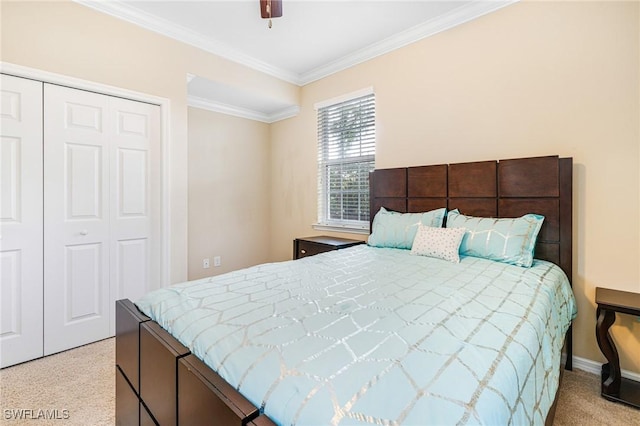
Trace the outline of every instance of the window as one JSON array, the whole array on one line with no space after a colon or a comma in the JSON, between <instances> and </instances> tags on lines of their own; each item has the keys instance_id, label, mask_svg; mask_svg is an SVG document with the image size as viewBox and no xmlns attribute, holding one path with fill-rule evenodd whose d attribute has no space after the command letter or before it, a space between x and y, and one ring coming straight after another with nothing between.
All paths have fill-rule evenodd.
<instances>
[{"instance_id":1,"label":"window","mask_svg":"<svg viewBox=\"0 0 640 426\"><path fill-rule=\"evenodd\" d=\"M318 223L315 227L322 229L352 230L356 232L369 232L369 174L375 167L375 97L371 88L337 100L329 101L316 105L318 118Z\"/></svg>"}]
</instances>

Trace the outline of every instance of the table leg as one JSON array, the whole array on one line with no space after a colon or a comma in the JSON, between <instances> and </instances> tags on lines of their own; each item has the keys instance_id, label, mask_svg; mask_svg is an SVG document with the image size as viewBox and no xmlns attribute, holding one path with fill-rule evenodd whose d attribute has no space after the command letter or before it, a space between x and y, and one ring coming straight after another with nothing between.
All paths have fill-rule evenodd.
<instances>
[{"instance_id":1,"label":"table leg","mask_svg":"<svg viewBox=\"0 0 640 426\"><path fill-rule=\"evenodd\" d=\"M597 313L596 335L598 344L602 352L608 361L608 364L603 365L602 372L602 379L601 392L607 395L619 397L621 380L621 376L618 353L613 340L609 332L610 327L615 321L616 316L614 311L598 308Z\"/></svg>"}]
</instances>

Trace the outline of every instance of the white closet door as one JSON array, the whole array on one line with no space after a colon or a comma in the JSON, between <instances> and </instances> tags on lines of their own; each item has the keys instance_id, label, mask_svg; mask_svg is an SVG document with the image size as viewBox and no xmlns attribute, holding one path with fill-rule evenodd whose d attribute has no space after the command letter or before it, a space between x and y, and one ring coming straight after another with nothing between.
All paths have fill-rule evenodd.
<instances>
[{"instance_id":1,"label":"white closet door","mask_svg":"<svg viewBox=\"0 0 640 426\"><path fill-rule=\"evenodd\" d=\"M43 356L43 316L43 287L42 166L42 83L6 75L0 75L1 94L0 191L0 354L0 368Z\"/></svg>"},{"instance_id":2,"label":"white closet door","mask_svg":"<svg viewBox=\"0 0 640 426\"><path fill-rule=\"evenodd\" d=\"M109 131L108 96L59 86L44 84L44 257L44 320L44 354L48 355L110 336L109 251Z\"/></svg>"},{"instance_id":3,"label":"white closet door","mask_svg":"<svg viewBox=\"0 0 640 426\"><path fill-rule=\"evenodd\" d=\"M44 353L49 354L112 336L115 332L115 300L122 298L137 299L159 283L160 231L160 110L158 106L57 86L45 84L44 190L45 308Z\"/></svg>"},{"instance_id":4,"label":"white closet door","mask_svg":"<svg viewBox=\"0 0 640 426\"><path fill-rule=\"evenodd\" d=\"M110 111L114 119L113 133L110 139L111 179L111 236L110 277L112 301L125 298L135 301L151 289L158 287L160 280L160 178L160 106L116 98L110 100ZM115 334L115 321L111 321L111 334ZM115 317L115 303L111 303L112 317Z\"/></svg>"}]
</instances>

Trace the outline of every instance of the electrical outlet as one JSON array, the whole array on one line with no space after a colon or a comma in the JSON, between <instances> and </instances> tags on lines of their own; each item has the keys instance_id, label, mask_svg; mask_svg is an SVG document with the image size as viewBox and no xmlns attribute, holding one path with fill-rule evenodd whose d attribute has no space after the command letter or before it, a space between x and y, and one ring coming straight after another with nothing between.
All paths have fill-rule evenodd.
<instances>
[{"instance_id":1,"label":"electrical outlet","mask_svg":"<svg viewBox=\"0 0 640 426\"><path fill-rule=\"evenodd\" d=\"M215 256L214 259L214 267L220 267L221 265L221 257L219 256Z\"/></svg>"},{"instance_id":2,"label":"electrical outlet","mask_svg":"<svg viewBox=\"0 0 640 426\"><path fill-rule=\"evenodd\" d=\"M206 269L210 268L210 260L209 258L205 258L204 260L203 258L203 268Z\"/></svg>"}]
</instances>

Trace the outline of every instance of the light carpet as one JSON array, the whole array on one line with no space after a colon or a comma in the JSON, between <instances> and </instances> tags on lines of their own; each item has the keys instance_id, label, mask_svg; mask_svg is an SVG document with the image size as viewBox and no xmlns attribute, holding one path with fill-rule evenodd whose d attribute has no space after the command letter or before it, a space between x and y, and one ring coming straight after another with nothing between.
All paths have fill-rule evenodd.
<instances>
[{"instance_id":1,"label":"light carpet","mask_svg":"<svg viewBox=\"0 0 640 426\"><path fill-rule=\"evenodd\" d=\"M115 386L114 382L115 366L115 338L102 341L33 361L0 370L0 397L2 413L1 425L16 425L27 424L40 426L51 425L115 425ZM554 425L559 426L628 426L640 426L640 410L605 400L599 394L599 377L579 370L564 373ZM42 417L35 419L16 419L21 413L23 417ZM50 419L41 418L46 416L58 418Z\"/></svg>"}]
</instances>

